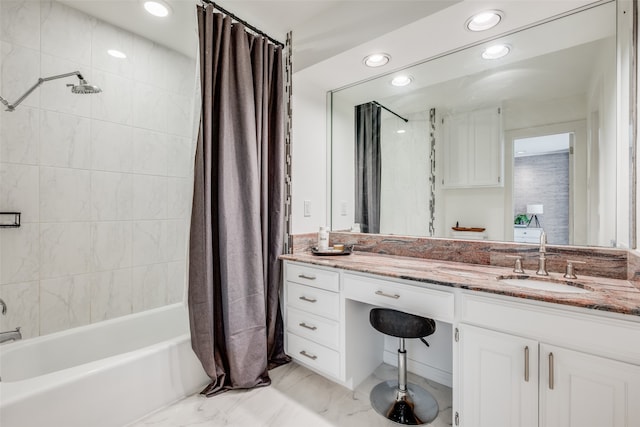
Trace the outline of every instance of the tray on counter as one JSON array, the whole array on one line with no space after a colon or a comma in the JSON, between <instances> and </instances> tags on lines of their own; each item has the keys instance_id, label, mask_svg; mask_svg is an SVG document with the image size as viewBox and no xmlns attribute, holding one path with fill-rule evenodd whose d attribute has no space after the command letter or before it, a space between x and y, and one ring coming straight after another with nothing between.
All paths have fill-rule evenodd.
<instances>
[{"instance_id":1,"label":"tray on counter","mask_svg":"<svg viewBox=\"0 0 640 427\"><path fill-rule=\"evenodd\" d=\"M350 255L352 251L353 247L354 246L346 246L346 244L343 250L338 250L331 248L329 248L325 250L320 250L316 247L312 247L311 250L314 255L321 256L333 256Z\"/></svg>"}]
</instances>

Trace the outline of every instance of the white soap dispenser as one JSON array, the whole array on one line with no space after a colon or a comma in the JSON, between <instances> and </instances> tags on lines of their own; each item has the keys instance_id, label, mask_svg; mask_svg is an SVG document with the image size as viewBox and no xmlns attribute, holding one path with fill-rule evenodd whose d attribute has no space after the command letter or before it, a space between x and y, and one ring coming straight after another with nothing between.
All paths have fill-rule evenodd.
<instances>
[{"instance_id":1,"label":"white soap dispenser","mask_svg":"<svg viewBox=\"0 0 640 427\"><path fill-rule=\"evenodd\" d=\"M320 251L324 251L328 250L329 244L329 232L328 227L324 226L320 226L318 236L318 250Z\"/></svg>"}]
</instances>

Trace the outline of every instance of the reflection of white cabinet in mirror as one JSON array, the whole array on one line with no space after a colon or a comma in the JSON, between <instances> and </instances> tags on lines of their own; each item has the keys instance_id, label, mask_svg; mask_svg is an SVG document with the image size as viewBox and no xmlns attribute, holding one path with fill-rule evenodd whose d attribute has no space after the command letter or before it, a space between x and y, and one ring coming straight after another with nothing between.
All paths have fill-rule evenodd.
<instances>
[{"instance_id":1,"label":"reflection of white cabinet in mirror","mask_svg":"<svg viewBox=\"0 0 640 427\"><path fill-rule=\"evenodd\" d=\"M443 188L448 188L498 186L502 186L502 158L500 112L500 108L490 108L449 115L445 116L442 121L444 133L443 141L444 155L444 176L442 182Z\"/></svg>"}]
</instances>

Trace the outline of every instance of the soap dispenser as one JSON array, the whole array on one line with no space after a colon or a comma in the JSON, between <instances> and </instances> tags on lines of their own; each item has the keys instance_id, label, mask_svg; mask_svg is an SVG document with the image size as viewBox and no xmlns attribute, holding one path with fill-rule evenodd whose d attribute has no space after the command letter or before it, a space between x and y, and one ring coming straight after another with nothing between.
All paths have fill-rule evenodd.
<instances>
[{"instance_id":1,"label":"soap dispenser","mask_svg":"<svg viewBox=\"0 0 640 427\"><path fill-rule=\"evenodd\" d=\"M320 226L318 236L318 250L320 251L324 251L328 250L329 244L328 246L329 240L329 234L328 227L324 226Z\"/></svg>"}]
</instances>

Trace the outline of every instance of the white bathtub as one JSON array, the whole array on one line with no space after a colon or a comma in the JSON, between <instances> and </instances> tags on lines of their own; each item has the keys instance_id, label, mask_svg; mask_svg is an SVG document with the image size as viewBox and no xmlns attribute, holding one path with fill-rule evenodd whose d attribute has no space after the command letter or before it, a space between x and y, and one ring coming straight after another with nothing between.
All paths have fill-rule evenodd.
<instances>
[{"instance_id":1,"label":"white bathtub","mask_svg":"<svg viewBox=\"0 0 640 427\"><path fill-rule=\"evenodd\" d=\"M15 343L6 343L0 346L0 427L79 427L124 426L168 404L200 390L209 381L190 345L187 312L181 303Z\"/></svg>"}]
</instances>

